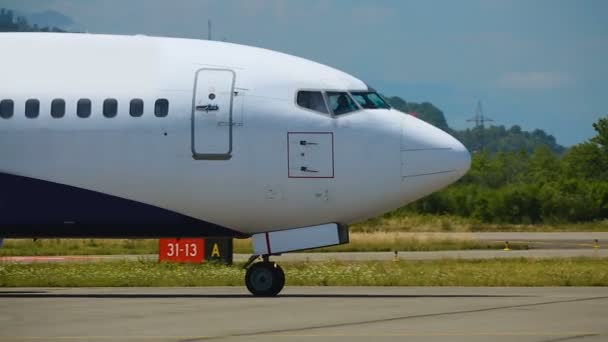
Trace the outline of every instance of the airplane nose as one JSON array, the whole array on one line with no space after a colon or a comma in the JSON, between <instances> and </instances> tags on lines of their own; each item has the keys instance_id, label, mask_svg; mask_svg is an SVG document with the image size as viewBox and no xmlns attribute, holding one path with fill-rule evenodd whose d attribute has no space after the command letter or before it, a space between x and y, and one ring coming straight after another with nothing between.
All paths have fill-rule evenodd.
<instances>
[{"instance_id":1,"label":"airplane nose","mask_svg":"<svg viewBox=\"0 0 608 342\"><path fill-rule=\"evenodd\" d=\"M419 183L427 183L435 191L452 183L464 176L471 166L471 155L464 145L447 133L421 120L407 116L402 123L401 158L401 177L403 182L408 183L415 181Z\"/></svg>"},{"instance_id":2,"label":"airplane nose","mask_svg":"<svg viewBox=\"0 0 608 342\"><path fill-rule=\"evenodd\" d=\"M454 138L450 136L452 140L451 149L451 161L450 159L451 166L450 168L454 170L456 180L459 179L465 175L469 171L471 164L471 157L470 153L467 149L461 142Z\"/></svg>"}]
</instances>

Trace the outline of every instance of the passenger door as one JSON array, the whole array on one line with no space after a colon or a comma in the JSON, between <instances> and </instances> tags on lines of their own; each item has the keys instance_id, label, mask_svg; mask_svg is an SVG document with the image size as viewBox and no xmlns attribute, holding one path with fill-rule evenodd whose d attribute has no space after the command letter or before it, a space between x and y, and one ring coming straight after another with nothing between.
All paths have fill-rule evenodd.
<instances>
[{"instance_id":1,"label":"passenger door","mask_svg":"<svg viewBox=\"0 0 608 342\"><path fill-rule=\"evenodd\" d=\"M194 92L192 114L192 146L193 158L199 160L227 160L231 158L233 137L233 122L232 113L235 78L234 71L227 69L199 69L196 74L196 79L194 87Z\"/></svg>"}]
</instances>

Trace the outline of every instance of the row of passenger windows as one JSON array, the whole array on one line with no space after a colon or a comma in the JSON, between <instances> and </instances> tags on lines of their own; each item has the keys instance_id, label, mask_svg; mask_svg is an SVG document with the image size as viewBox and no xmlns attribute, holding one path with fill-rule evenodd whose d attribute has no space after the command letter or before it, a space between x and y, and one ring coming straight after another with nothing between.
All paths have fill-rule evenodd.
<instances>
[{"instance_id":1,"label":"row of passenger windows","mask_svg":"<svg viewBox=\"0 0 608 342\"><path fill-rule=\"evenodd\" d=\"M87 118L91 116L92 110L92 100L83 98L77 101L76 108L76 113L79 118ZM109 118L115 118L118 112L118 100L111 98L103 100L102 112L104 117ZM66 102L62 99L52 99L50 109L50 115L54 118L63 118L66 113ZM40 101L37 99L28 99L25 103L25 117L32 119L37 118L40 114ZM14 101L9 99L0 100L0 117L4 119L10 119L14 114ZM129 104L129 112L132 117L141 117L144 113L144 100L137 98L131 100ZM169 110L169 101L166 99L157 99L154 104L154 115L157 117L167 117Z\"/></svg>"},{"instance_id":2,"label":"row of passenger windows","mask_svg":"<svg viewBox=\"0 0 608 342\"><path fill-rule=\"evenodd\" d=\"M326 114L340 115L356 111L360 109L388 109L392 107L377 93L370 91L355 91L347 92L329 91L325 92L317 91L298 91L296 103L301 107Z\"/></svg>"}]
</instances>

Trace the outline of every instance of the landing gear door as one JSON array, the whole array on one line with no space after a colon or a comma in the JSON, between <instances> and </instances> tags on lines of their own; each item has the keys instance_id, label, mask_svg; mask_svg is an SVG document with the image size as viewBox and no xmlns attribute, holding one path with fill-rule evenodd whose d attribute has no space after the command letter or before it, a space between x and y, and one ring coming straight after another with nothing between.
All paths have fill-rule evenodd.
<instances>
[{"instance_id":1,"label":"landing gear door","mask_svg":"<svg viewBox=\"0 0 608 342\"><path fill-rule=\"evenodd\" d=\"M231 69L201 69L197 71L195 81L192 114L192 146L193 158L199 160L227 160L231 158L233 137L233 116L232 118L235 74Z\"/></svg>"}]
</instances>

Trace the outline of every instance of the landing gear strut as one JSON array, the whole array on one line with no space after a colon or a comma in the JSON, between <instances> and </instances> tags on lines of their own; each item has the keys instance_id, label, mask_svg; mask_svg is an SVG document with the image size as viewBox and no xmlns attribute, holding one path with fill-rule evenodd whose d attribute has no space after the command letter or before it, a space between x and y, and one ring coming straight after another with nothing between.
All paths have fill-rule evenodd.
<instances>
[{"instance_id":1,"label":"landing gear strut","mask_svg":"<svg viewBox=\"0 0 608 342\"><path fill-rule=\"evenodd\" d=\"M245 280L248 290L255 296L260 296L267 297L276 296L283 288L285 284L285 276L283 270L278 264L269 261L269 255L263 255L263 261L254 264L247 268ZM259 256L252 256L252 257L246 266L252 263Z\"/></svg>"}]
</instances>

